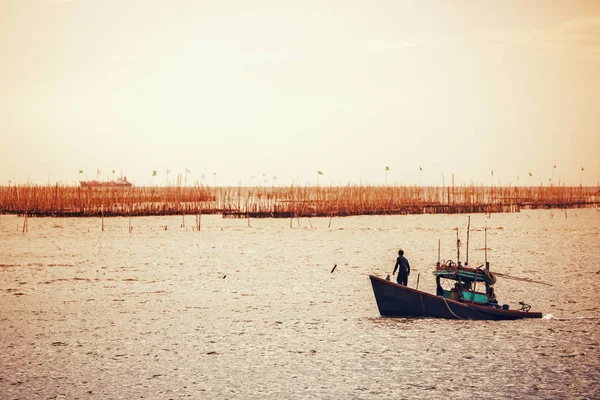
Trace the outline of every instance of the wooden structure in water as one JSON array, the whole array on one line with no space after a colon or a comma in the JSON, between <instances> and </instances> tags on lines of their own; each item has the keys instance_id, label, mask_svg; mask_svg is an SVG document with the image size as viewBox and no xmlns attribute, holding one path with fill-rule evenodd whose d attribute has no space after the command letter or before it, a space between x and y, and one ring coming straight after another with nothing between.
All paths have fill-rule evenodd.
<instances>
[{"instance_id":1,"label":"wooden structure in water","mask_svg":"<svg viewBox=\"0 0 600 400\"><path fill-rule=\"evenodd\" d=\"M0 213L61 217L185 215L194 214L221 214L225 217L240 218L330 217L335 216L456 213L495 213L518 212L522 209L600 207L600 187L502 187L478 186L442 187L392 186L290 187L211 187L207 186L183 187L79 187L57 184L48 186L30 185L0 186Z\"/></svg>"}]
</instances>

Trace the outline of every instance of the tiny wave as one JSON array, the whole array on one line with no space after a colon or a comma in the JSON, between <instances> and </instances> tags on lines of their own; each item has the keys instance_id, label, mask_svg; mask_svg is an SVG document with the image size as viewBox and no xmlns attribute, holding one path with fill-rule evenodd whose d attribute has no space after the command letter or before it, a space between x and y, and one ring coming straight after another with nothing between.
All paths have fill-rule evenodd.
<instances>
[{"instance_id":1,"label":"tiny wave","mask_svg":"<svg viewBox=\"0 0 600 400\"><path fill-rule=\"evenodd\" d=\"M556 317L551 314L547 314L543 316L543 319L551 320L549 319L560 321L581 320L600 320L600 316L581 316L569 318L562 318Z\"/></svg>"}]
</instances>

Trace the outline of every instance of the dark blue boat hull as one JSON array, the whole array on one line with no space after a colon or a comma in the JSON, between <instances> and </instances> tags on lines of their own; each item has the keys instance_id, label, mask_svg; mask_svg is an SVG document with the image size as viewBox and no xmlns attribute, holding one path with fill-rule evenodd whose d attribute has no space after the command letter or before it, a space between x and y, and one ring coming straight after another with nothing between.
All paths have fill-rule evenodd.
<instances>
[{"instance_id":1,"label":"dark blue boat hull","mask_svg":"<svg viewBox=\"0 0 600 400\"><path fill-rule=\"evenodd\" d=\"M538 312L526 312L515 310L505 310L501 308L465 302L455 301L397 284L393 282L370 275L370 279L380 314L385 317L414 317L481 320L512 320L526 318L541 318L542 314Z\"/></svg>"}]
</instances>

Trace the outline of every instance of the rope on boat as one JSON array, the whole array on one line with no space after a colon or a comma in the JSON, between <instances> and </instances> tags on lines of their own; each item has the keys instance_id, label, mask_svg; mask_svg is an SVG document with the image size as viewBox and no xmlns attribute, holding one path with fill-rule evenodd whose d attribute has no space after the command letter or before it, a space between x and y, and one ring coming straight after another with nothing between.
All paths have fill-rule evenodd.
<instances>
[{"instance_id":1,"label":"rope on boat","mask_svg":"<svg viewBox=\"0 0 600 400\"><path fill-rule=\"evenodd\" d=\"M442 295L441 297L444 301L447 307L451 314L457 318L458 319L462 319L460 320L464 319L460 317L453 312L450 308L446 300Z\"/></svg>"}]
</instances>

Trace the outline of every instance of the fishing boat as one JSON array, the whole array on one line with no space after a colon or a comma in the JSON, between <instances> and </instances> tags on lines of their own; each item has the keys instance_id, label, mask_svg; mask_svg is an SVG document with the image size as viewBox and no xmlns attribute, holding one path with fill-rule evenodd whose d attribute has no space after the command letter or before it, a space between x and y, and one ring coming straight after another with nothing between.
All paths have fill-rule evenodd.
<instances>
[{"instance_id":1,"label":"fishing boat","mask_svg":"<svg viewBox=\"0 0 600 400\"><path fill-rule=\"evenodd\" d=\"M519 309L512 309L507 305L499 305L494 290L497 276L534 283L549 284L524 278L518 278L503 274L491 272L487 260L487 249L485 263L476 268L468 267L468 260L463 267L460 261L460 250L458 254L457 264L450 260L440 262L438 241L438 260L433 274L436 280L436 294L431 294L418 289L418 279L416 289L391 282L388 275L385 279L373 275L369 276L380 314L385 317L411 317L483 320L511 320L529 318L542 318L542 312L530 312L531 306L521 300ZM457 230L457 249L461 248Z\"/></svg>"}]
</instances>

